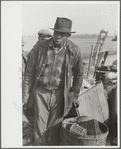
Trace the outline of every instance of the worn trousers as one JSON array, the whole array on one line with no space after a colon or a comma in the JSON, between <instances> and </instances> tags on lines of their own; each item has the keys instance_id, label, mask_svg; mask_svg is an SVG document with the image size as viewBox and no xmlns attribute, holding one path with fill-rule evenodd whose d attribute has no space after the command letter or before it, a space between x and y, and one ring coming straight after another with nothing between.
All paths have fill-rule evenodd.
<instances>
[{"instance_id":1,"label":"worn trousers","mask_svg":"<svg viewBox=\"0 0 121 149\"><path fill-rule=\"evenodd\" d=\"M59 123L56 123L58 119L62 118L64 109L64 93L63 89L52 90L48 90L44 88L40 87L37 87L35 94L34 114L34 145L38 146L41 145L59 145L60 141L61 141L60 134L61 128Z\"/></svg>"}]
</instances>

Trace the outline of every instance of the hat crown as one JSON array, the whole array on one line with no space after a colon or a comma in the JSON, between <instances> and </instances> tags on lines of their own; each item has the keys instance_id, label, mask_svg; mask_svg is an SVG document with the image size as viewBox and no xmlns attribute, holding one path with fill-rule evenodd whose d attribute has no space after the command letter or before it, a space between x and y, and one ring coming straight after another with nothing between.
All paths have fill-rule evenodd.
<instances>
[{"instance_id":1,"label":"hat crown","mask_svg":"<svg viewBox=\"0 0 121 149\"><path fill-rule=\"evenodd\" d=\"M54 28L54 29L59 30L63 32L71 32L72 25L72 21L69 19L65 18L61 18L57 17L56 22Z\"/></svg>"},{"instance_id":2,"label":"hat crown","mask_svg":"<svg viewBox=\"0 0 121 149\"><path fill-rule=\"evenodd\" d=\"M38 33L39 36L52 36L52 34L46 29L41 29Z\"/></svg>"}]
</instances>

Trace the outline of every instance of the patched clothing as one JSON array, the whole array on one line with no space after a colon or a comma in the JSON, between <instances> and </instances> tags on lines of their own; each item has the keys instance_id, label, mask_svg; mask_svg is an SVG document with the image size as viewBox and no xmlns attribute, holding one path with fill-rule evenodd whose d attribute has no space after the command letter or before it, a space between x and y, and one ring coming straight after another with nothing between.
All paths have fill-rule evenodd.
<instances>
[{"instance_id":1,"label":"patched clothing","mask_svg":"<svg viewBox=\"0 0 121 149\"><path fill-rule=\"evenodd\" d=\"M45 67L39 79L39 84L40 84L45 88L49 89L49 90L61 88L64 88L64 76L65 64L64 66L65 62L65 48L63 47L58 50L52 47L49 47L47 51L47 58L46 62Z\"/></svg>"}]
</instances>

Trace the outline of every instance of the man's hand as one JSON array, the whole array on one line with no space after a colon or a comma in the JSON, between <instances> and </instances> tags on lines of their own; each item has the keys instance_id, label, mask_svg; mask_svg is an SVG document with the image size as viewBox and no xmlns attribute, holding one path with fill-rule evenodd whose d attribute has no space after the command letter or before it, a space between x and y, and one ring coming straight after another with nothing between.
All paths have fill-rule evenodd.
<instances>
[{"instance_id":1,"label":"man's hand","mask_svg":"<svg viewBox=\"0 0 121 149\"><path fill-rule=\"evenodd\" d=\"M74 104L77 114L78 118L80 116L79 109L78 110L79 106L79 103L78 98L74 98Z\"/></svg>"},{"instance_id":2,"label":"man's hand","mask_svg":"<svg viewBox=\"0 0 121 149\"><path fill-rule=\"evenodd\" d=\"M71 87L70 92L71 93L69 93L71 97L73 100L75 107L76 108L80 107L79 106L79 104L78 97L76 97L74 96L74 92L73 87Z\"/></svg>"},{"instance_id":3,"label":"man's hand","mask_svg":"<svg viewBox=\"0 0 121 149\"><path fill-rule=\"evenodd\" d=\"M76 109L77 108L79 107L79 103L78 99L74 99L74 103Z\"/></svg>"}]
</instances>

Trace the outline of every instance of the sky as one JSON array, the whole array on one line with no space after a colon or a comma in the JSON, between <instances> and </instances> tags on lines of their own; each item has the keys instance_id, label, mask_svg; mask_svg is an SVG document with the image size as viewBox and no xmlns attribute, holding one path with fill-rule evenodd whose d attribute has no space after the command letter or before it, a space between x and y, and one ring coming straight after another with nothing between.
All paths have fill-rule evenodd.
<instances>
[{"instance_id":1,"label":"sky","mask_svg":"<svg viewBox=\"0 0 121 149\"><path fill-rule=\"evenodd\" d=\"M73 23L72 26L72 31L76 31L76 34L99 34L100 30L104 29L109 31L109 35L113 35L117 33L119 22L118 24L119 14L119 2L113 2L109 1L107 2L98 2L94 3L86 2L81 3L81 2L54 2L49 3L49 2L43 3L45 2L32 3L28 3L22 4L22 33L23 35L28 34L37 34L38 31L45 28L45 29L52 28L53 28L57 17L65 17L71 19Z\"/></svg>"}]
</instances>

